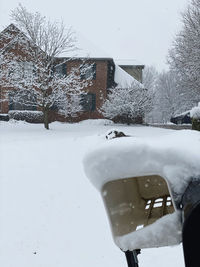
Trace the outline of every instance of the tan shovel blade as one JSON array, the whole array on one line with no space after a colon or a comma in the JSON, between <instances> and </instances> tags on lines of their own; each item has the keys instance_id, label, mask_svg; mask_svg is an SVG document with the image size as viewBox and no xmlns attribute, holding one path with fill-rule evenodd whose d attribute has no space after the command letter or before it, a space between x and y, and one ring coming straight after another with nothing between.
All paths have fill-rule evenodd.
<instances>
[{"instance_id":1,"label":"tan shovel blade","mask_svg":"<svg viewBox=\"0 0 200 267\"><path fill-rule=\"evenodd\" d=\"M147 176L128 178L116 180L107 183L103 186L102 191L102 195L109 219L112 230L114 236L121 236L137 230L155 222L155 221L163 216L175 212L166 181L160 176L156 175L151 176Z\"/></svg>"}]
</instances>

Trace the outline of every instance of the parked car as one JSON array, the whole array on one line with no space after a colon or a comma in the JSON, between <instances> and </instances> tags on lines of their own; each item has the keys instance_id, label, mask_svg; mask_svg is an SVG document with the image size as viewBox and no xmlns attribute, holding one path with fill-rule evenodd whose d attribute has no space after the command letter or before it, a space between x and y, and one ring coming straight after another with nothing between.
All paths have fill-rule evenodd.
<instances>
[{"instance_id":1,"label":"parked car","mask_svg":"<svg viewBox=\"0 0 200 267\"><path fill-rule=\"evenodd\" d=\"M175 124L191 124L192 122L190 115L190 111L186 111L182 113L174 116L172 118L171 116L170 122L174 123Z\"/></svg>"}]
</instances>

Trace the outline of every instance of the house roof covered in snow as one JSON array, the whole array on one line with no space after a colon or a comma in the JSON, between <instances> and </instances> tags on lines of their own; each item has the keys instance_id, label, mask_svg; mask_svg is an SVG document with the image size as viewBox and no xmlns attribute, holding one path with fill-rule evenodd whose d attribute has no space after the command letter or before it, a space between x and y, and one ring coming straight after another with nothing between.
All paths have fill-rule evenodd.
<instances>
[{"instance_id":1,"label":"house roof covered in snow","mask_svg":"<svg viewBox=\"0 0 200 267\"><path fill-rule=\"evenodd\" d=\"M80 59L86 58L97 61L102 60L112 60L114 59L97 45L90 40L85 37L79 32L77 32L77 43L78 49L74 54L74 58L77 59L82 58ZM134 84L136 84L140 86L142 86L143 85L121 68L119 65L121 65L122 61L115 61L115 71L114 80L117 85L117 87L121 88L125 88L129 87ZM138 62L134 60L123 60L124 63L130 62L127 64L133 66L134 65L144 67L144 65L142 65ZM62 58L63 57L67 56L67 54L61 54Z\"/></svg>"},{"instance_id":2,"label":"house roof covered in snow","mask_svg":"<svg viewBox=\"0 0 200 267\"><path fill-rule=\"evenodd\" d=\"M72 56L72 59L76 60L81 59L93 60L98 61L107 61L112 60L113 62L113 58L109 56L106 52L101 49L96 45L92 42L84 37L81 33L77 32L77 44L78 48L73 55L69 55L69 53L63 53L57 58L69 58ZM142 84L135 79L129 74L125 71L115 62L115 69L114 80L117 85L118 88L124 88L131 87L134 83L134 85L138 85L142 87ZM28 40L29 40L14 24L10 24L8 27L3 30L0 34L0 40L2 37L2 41L5 37L7 32L9 32L9 37L7 40L6 45L10 45L13 39L20 34Z\"/></svg>"},{"instance_id":3,"label":"house roof covered in snow","mask_svg":"<svg viewBox=\"0 0 200 267\"><path fill-rule=\"evenodd\" d=\"M121 66L115 65L115 69L114 80L117 85L118 88L128 88L132 86L132 85L136 85L142 87L144 86L134 78L120 67Z\"/></svg>"},{"instance_id":4,"label":"house roof covered in snow","mask_svg":"<svg viewBox=\"0 0 200 267\"><path fill-rule=\"evenodd\" d=\"M115 63L121 66L139 66L137 67L141 66L139 67L144 68L144 64L143 64L137 60L133 59L115 59Z\"/></svg>"},{"instance_id":5,"label":"house roof covered in snow","mask_svg":"<svg viewBox=\"0 0 200 267\"><path fill-rule=\"evenodd\" d=\"M84 36L81 32L77 31L75 32L76 42L76 46L77 48L72 55L68 53L63 53L59 56L63 57L67 57L72 56L76 58L96 58L94 59L103 58L107 59L111 58L113 58L96 44L92 41Z\"/></svg>"}]
</instances>

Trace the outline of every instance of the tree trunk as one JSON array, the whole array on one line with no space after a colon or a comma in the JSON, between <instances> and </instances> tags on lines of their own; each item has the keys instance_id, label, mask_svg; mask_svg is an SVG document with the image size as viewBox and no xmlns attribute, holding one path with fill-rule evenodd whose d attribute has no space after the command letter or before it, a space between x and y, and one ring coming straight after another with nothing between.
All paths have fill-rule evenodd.
<instances>
[{"instance_id":1,"label":"tree trunk","mask_svg":"<svg viewBox=\"0 0 200 267\"><path fill-rule=\"evenodd\" d=\"M48 114L49 116L48 112L49 114L48 109L49 108L45 108L43 109L44 119L44 126L48 131L49 129L49 119Z\"/></svg>"}]
</instances>

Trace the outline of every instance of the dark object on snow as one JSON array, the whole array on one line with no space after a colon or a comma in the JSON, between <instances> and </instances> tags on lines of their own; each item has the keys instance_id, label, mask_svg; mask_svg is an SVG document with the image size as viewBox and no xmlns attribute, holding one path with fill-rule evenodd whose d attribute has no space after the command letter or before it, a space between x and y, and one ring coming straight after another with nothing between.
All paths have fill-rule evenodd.
<instances>
[{"instance_id":1,"label":"dark object on snow","mask_svg":"<svg viewBox=\"0 0 200 267\"><path fill-rule=\"evenodd\" d=\"M0 121L9 121L9 115L7 114L0 114Z\"/></svg>"},{"instance_id":2,"label":"dark object on snow","mask_svg":"<svg viewBox=\"0 0 200 267\"><path fill-rule=\"evenodd\" d=\"M185 112L176 116L171 117L170 122L174 123L175 124L191 124L192 122L190 115L190 111L186 111L188 112Z\"/></svg>"},{"instance_id":3,"label":"dark object on snow","mask_svg":"<svg viewBox=\"0 0 200 267\"><path fill-rule=\"evenodd\" d=\"M127 135L126 135L122 132L115 130L110 131L106 136L106 139L111 139L121 137L127 137Z\"/></svg>"},{"instance_id":4,"label":"dark object on snow","mask_svg":"<svg viewBox=\"0 0 200 267\"><path fill-rule=\"evenodd\" d=\"M183 246L185 262L185 266L188 267L199 267L200 265L200 259L199 255L200 249L199 250L200 230L200 181L198 180L192 180L189 184L182 198L182 203L181 203L183 211Z\"/></svg>"}]
</instances>

